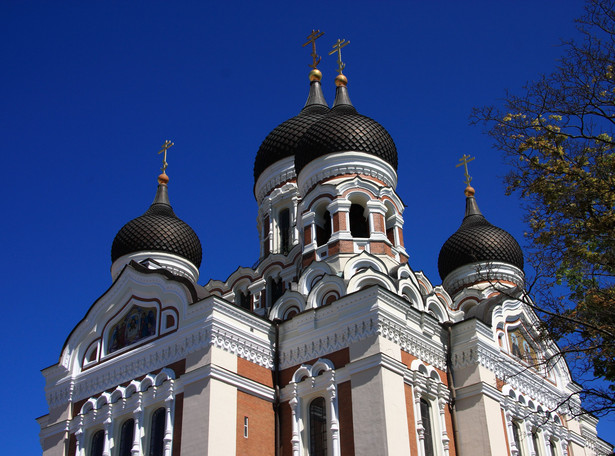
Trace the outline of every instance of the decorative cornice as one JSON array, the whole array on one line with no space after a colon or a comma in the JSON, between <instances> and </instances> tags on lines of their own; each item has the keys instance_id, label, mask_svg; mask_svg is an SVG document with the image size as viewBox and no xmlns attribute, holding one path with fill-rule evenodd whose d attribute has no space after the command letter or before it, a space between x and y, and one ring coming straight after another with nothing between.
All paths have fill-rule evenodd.
<instances>
[{"instance_id":1,"label":"decorative cornice","mask_svg":"<svg viewBox=\"0 0 615 456\"><path fill-rule=\"evenodd\" d=\"M340 175L355 174L359 174L373 177L381 181L386 185L395 189L397 182L397 175L393 167L383 160L370 154L359 152L349 151L345 152L328 154L312 161L302 169L298 177L298 184L301 195L306 195L311 187L328 178Z\"/></svg>"},{"instance_id":2,"label":"decorative cornice","mask_svg":"<svg viewBox=\"0 0 615 456\"><path fill-rule=\"evenodd\" d=\"M491 262L487 263L481 262L477 262L459 267L446 276L443 283L444 288L455 300L455 295L465 288L477 283L486 282L493 282L494 284L500 281L508 281L524 288L525 282L525 276L522 270L507 263L497 262Z\"/></svg>"},{"instance_id":3,"label":"decorative cornice","mask_svg":"<svg viewBox=\"0 0 615 456\"><path fill-rule=\"evenodd\" d=\"M403 350L441 369L446 369L445 356L445 347L425 338L421 330L409 324L408 317L415 314L410 309L407 301L377 286L373 286L342 298L328 306L317 308L296 317L284 325L287 336L281 346L280 361L283 369L320 357L325 357L332 352L340 350L371 336L378 335L395 343ZM311 324L311 330L305 330ZM393 307L390 312L385 309ZM332 316L336 317L327 321Z\"/></svg>"},{"instance_id":4,"label":"decorative cornice","mask_svg":"<svg viewBox=\"0 0 615 456\"><path fill-rule=\"evenodd\" d=\"M267 168L259 177L254 187L254 193L257 201L260 205L265 196L273 189L278 186L295 178L296 176L294 166L294 156L290 156L276 162Z\"/></svg>"},{"instance_id":5,"label":"decorative cornice","mask_svg":"<svg viewBox=\"0 0 615 456\"><path fill-rule=\"evenodd\" d=\"M273 368L273 348L271 332L271 324L257 317L243 312L218 297L212 297L191 306L192 316L198 321L181 328L175 333L129 351L117 357L111 362L104 362L75 376L62 379L47 389L47 399L49 406L53 408L83 399L185 358L189 354L209 346L214 346L268 369ZM244 331L237 328L246 324L250 325L254 331ZM235 321L236 325L223 319Z\"/></svg>"}]
</instances>

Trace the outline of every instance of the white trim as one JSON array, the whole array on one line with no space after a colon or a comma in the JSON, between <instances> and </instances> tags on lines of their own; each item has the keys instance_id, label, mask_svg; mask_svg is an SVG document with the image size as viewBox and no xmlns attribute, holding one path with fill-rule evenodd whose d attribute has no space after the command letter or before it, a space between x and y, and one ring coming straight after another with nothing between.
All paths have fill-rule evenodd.
<instances>
[{"instance_id":1,"label":"white trim","mask_svg":"<svg viewBox=\"0 0 615 456\"><path fill-rule=\"evenodd\" d=\"M384 182L385 185L395 189L397 184L397 174L392 166L380 158L365 152L347 151L345 152L331 153L317 158L313 160L301 170L297 179L300 192L303 196L307 194L310 188L327 178L339 175L352 174L359 174L376 178Z\"/></svg>"},{"instance_id":2,"label":"white trim","mask_svg":"<svg viewBox=\"0 0 615 456\"><path fill-rule=\"evenodd\" d=\"M258 178L254 188L254 193L259 206L267 194L273 189L295 178L294 160L294 156L290 156L279 160L265 169Z\"/></svg>"},{"instance_id":3,"label":"white trim","mask_svg":"<svg viewBox=\"0 0 615 456\"><path fill-rule=\"evenodd\" d=\"M160 268L165 269L178 276L188 278L192 283L196 284L199 277L199 269L190 261L185 258L170 253L158 251L141 251L124 255L114 261L111 267L112 280L116 280L118 276L125 266L132 261L141 263L146 260L151 259L160 264ZM145 266L153 270L158 269L155 264L149 263Z\"/></svg>"}]
</instances>

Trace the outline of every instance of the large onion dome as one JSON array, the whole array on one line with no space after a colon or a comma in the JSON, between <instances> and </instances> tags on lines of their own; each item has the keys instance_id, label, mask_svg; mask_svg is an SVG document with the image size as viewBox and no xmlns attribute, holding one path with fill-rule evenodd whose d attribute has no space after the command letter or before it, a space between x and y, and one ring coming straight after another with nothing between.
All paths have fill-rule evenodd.
<instances>
[{"instance_id":1,"label":"large onion dome","mask_svg":"<svg viewBox=\"0 0 615 456\"><path fill-rule=\"evenodd\" d=\"M191 227L176 216L169 202L167 183L168 179L166 174L161 174L158 179L159 183L154 201L148 210L142 215L126 223L118 232L113 242L111 252L112 262L125 255L148 251L162 252L178 256L187 260L199 269L202 259L202 247L199 239Z\"/></svg>"},{"instance_id":2,"label":"large onion dome","mask_svg":"<svg viewBox=\"0 0 615 456\"><path fill-rule=\"evenodd\" d=\"M329 112L329 108L325 100L322 90L320 80L322 75L320 71L316 69L310 72L310 91L304 107L297 116L291 118L276 127L265 139L262 143L256 155L254 166L254 177L255 183L263 172L271 165L278 161L288 157L292 157L295 153L300 139L309 127Z\"/></svg>"},{"instance_id":3,"label":"large onion dome","mask_svg":"<svg viewBox=\"0 0 615 456\"><path fill-rule=\"evenodd\" d=\"M440 252L438 262L439 273L442 281L457 268L474 263L493 263L497 262L506 263L523 270L524 260L522 251L518 243L511 234L502 229L495 226L488 222L479 210L472 187L467 187L466 192L466 205L465 216L460 227L444 244Z\"/></svg>"},{"instance_id":4,"label":"large onion dome","mask_svg":"<svg viewBox=\"0 0 615 456\"><path fill-rule=\"evenodd\" d=\"M331 153L352 151L362 152L376 156L387 162L397 171L398 159L395 143L384 127L374 120L358 113L350 101L345 76L339 75L336 79L336 98L332 109L327 115L310 126L301 139L295 158L295 171L297 176L307 164L320 157Z\"/></svg>"}]
</instances>

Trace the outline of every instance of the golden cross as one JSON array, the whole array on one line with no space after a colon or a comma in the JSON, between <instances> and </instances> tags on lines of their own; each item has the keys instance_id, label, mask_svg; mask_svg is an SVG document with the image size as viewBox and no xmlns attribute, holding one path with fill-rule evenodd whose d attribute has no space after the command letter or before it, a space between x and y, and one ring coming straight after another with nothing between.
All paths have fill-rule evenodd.
<instances>
[{"instance_id":1,"label":"golden cross","mask_svg":"<svg viewBox=\"0 0 615 456\"><path fill-rule=\"evenodd\" d=\"M167 150L175 144L169 140L166 140L164 144L162 146L158 154L160 154L164 152L163 162L163 166L161 169L164 174L167 167L168 167L167 158Z\"/></svg>"},{"instance_id":2,"label":"golden cross","mask_svg":"<svg viewBox=\"0 0 615 456\"><path fill-rule=\"evenodd\" d=\"M342 74L342 72L345 67L345 63L342 62L341 57L341 49L349 44L351 42L344 40L346 39L341 39L340 41L339 37L337 41L333 46L333 50L328 54L331 55L336 52L338 53L338 58L337 62L338 64L338 68L336 71L340 74Z\"/></svg>"},{"instance_id":3,"label":"golden cross","mask_svg":"<svg viewBox=\"0 0 615 456\"><path fill-rule=\"evenodd\" d=\"M465 168L465 178L466 176L465 184L469 187L472 179L470 175L469 176L468 168L467 164L475 159L475 157L470 157L470 155L465 154L459 159L460 163L455 166L459 167L463 165Z\"/></svg>"},{"instance_id":4,"label":"golden cross","mask_svg":"<svg viewBox=\"0 0 615 456\"><path fill-rule=\"evenodd\" d=\"M312 46L312 51L311 55L313 59L313 64L308 66L316 70L317 65L320 63L321 57L317 55L316 50L315 41L319 38L324 35L324 32L320 32L320 30L312 30L312 33L307 37L308 41L301 46L304 47L311 42Z\"/></svg>"}]
</instances>

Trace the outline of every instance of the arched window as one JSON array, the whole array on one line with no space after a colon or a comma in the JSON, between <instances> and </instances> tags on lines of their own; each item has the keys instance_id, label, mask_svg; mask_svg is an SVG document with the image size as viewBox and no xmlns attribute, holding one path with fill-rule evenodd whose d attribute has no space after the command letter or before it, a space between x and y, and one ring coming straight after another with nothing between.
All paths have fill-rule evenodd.
<instances>
[{"instance_id":1,"label":"arched window","mask_svg":"<svg viewBox=\"0 0 615 456\"><path fill-rule=\"evenodd\" d=\"M105 434L103 430L97 430L93 435L91 441L90 452L90 456L103 456Z\"/></svg>"},{"instance_id":2,"label":"arched window","mask_svg":"<svg viewBox=\"0 0 615 456\"><path fill-rule=\"evenodd\" d=\"M349 215L350 221L350 229L352 237L361 238L369 238L369 226L368 219L364 216L365 209L360 204L352 203L350 209Z\"/></svg>"},{"instance_id":3,"label":"arched window","mask_svg":"<svg viewBox=\"0 0 615 456\"><path fill-rule=\"evenodd\" d=\"M150 429L150 433L149 456L163 456L164 446L165 418L165 408L160 406L152 415Z\"/></svg>"},{"instance_id":4,"label":"arched window","mask_svg":"<svg viewBox=\"0 0 615 456\"><path fill-rule=\"evenodd\" d=\"M331 236L332 232L331 221L331 217L330 213L327 209L321 217L317 217L316 222L316 236L317 246L321 246L327 243Z\"/></svg>"},{"instance_id":5,"label":"arched window","mask_svg":"<svg viewBox=\"0 0 615 456\"><path fill-rule=\"evenodd\" d=\"M310 456L327 456L327 422L325 401L323 397L318 397L311 402L309 408L309 430Z\"/></svg>"},{"instance_id":6,"label":"arched window","mask_svg":"<svg viewBox=\"0 0 615 456\"><path fill-rule=\"evenodd\" d=\"M290 250L291 245L290 240L290 210L287 208L280 211L278 218L279 234L279 252L286 255Z\"/></svg>"},{"instance_id":7,"label":"arched window","mask_svg":"<svg viewBox=\"0 0 615 456\"><path fill-rule=\"evenodd\" d=\"M245 309L250 310L251 310L251 306L252 302L251 295L249 291L244 292L239 290L236 293L236 305Z\"/></svg>"},{"instance_id":8,"label":"arched window","mask_svg":"<svg viewBox=\"0 0 615 456\"><path fill-rule=\"evenodd\" d=\"M120 438L119 451L118 456L131 456L131 451L134 438L134 419L131 418L124 421L121 427L120 432Z\"/></svg>"},{"instance_id":9,"label":"arched window","mask_svg":"<svg viewBox=\"0 0 615 456\"><path fill-rule=\"evenodd\" d=\"M426 399L422 398L420 400L420 404L421 420L424 431L424 442L425 456L434 456L434 444L430 408L431 408L429 403Z\"/></svg>"},{"instance_id":10,"label":"arched window","mask_svg":"<svg viewBox=\"0 0 615 456\"><path fill-rule=\"evenodd\" d=\"M270 276L267 280L267 295L271 297L268 300L268 306L270 307L283 295L285 291L284 287L284 283L280 277L276 279Z\"/></svg>"}]
</instances>

